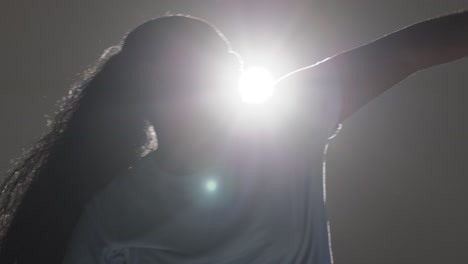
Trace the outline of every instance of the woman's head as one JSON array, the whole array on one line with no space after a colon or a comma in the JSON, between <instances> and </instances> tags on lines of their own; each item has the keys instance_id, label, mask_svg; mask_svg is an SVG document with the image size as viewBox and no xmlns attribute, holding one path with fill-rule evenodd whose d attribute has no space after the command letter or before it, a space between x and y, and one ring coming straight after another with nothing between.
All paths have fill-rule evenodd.
<instances>
[{"instance_id":1,"label":"woman's head","mask_svg":"<svg viewBox=\"0 0 468 264\"><path fill-rule=\"evenodd\" d=\"M122 56L126 58L133 74L133 83L138 85L141 92L139 103L148 119L155 127L160 149L171 150L188 154L193 151L200 157L202 151L209 152L210 147L214 146L214 140L222 137L231 121L226 105L236 91L237 82L241 69L241 61L239 56L232 50L228 41L215 27L200 19L186 16L174 15L151 20L139 26L126 37L122 50Z\"/></svg>"}]
</instances>

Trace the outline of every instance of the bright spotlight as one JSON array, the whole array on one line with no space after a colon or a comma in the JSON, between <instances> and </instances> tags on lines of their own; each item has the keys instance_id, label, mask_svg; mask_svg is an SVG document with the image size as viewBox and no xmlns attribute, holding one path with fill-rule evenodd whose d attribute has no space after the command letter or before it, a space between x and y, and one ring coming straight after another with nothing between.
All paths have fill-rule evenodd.
<instances>
[{"instance_id":1,"label":"bright spotlight","mask_svg":"<svg viewBox=\"0 0 468 264\"><path fill-rule=\"evenodd\" d=\"M247 69L241 77L239 84L239 90L242 101L246 103L254 104L258 104L262 103L266 101L271 97L273 93L274 79L271 73L267 70L263 68L256 67L254 68Z\"/></svg>"}]
</instances>

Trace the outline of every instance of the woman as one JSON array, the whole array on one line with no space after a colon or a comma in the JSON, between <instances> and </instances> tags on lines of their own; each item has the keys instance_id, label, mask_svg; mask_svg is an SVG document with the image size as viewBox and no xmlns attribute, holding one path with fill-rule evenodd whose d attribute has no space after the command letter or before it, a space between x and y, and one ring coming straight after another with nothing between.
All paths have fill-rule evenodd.
<instances>
[{"instance_id":1,"label":"woman","mask_svg":"<svg viewBox=\"0 0 468 264\"><path fill-rule=\"evenodd\" d=\"M322 168L323 151L339 122L377 95L417 70L465 56L466 48L455 52L454 45L466 35L467 15L463 13L415 25L354 50L343 53L323 62L292 73L277 81L276 92L265 108L237 111L235 99L236 82L241 71L241 62L220 32L203 20L185 16L168 16L148 21L129 33L119 47L106 52L84 81L72 90L63 103L50 132L39 141L14 168L2 186L0 263L295 263L332 263L324 203ZM429 56L433 50L429 40L443 36L448 40L439 42L437 48L452 51L447 55ZM458 29L446 31L455 22Z\"/></svg>"}]
</instances>

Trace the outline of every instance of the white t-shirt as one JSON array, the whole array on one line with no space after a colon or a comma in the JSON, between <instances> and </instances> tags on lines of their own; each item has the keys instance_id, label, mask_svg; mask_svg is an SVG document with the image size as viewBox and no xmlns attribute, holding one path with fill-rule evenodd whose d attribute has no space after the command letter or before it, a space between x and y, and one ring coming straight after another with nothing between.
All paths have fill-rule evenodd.
<instances>
[{"instance_id":1,"label":"white t-shirt","mask_svg":"<svg viewBox=\"0 0 468 264\"><path fill-rule=\"evenodd\" d=\"M332 259L325 205L323 160L325 147L337 128L341 101L339 87L330 80L311 80L306 70L301 70L280 81L271 104L275 106L269 120L261 114L246 121L243 140L233 141L227 150L225 166L211 173L189 177L177 177L166 174L157 167L152 153L142 158L128 172L114 178L106 188L95 195L83 211L67 249L64 264L98 263L103 264L238 264L296 263L305 264L332 264Z\"/></svg>"}]
</instances>

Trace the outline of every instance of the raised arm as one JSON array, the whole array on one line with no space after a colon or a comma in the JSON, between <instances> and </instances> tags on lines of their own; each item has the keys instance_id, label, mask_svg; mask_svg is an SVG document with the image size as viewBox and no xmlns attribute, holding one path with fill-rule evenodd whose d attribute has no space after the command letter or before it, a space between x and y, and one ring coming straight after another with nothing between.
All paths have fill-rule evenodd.
<instances>
[{"instance_id":1,"label":"raised arm","mask_svg":"<svg viewBox=\"0 0 468 264\"><path fill-rule=\"evenodd\" d=\"M316 73L339 79L343 94L341 122L368 102L408 76L417 71L433 66L449 62L464 57L468 55L468 11L462 11L456 13L435 18L412 25L360 47L336 55L310 68Z\"/></svg>"}]
</instances>

